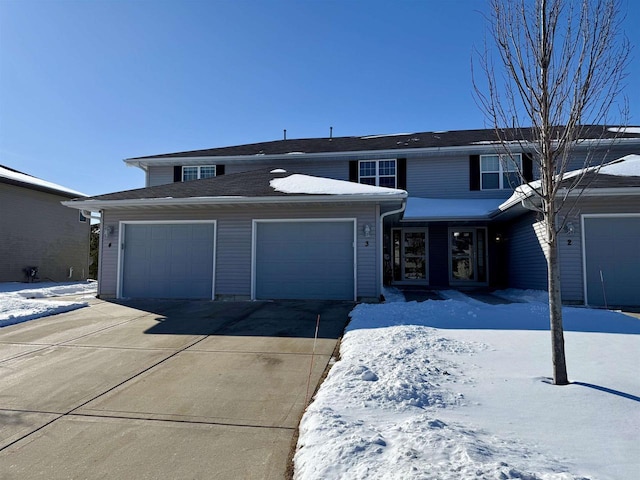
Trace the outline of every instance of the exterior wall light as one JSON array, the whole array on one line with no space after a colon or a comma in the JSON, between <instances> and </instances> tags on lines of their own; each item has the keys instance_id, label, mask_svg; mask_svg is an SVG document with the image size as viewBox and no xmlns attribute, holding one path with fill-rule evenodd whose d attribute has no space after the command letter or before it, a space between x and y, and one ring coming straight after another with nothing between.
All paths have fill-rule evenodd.
<instances>
[{"instance_id":1,"label":"exterior wall light","mask_svg":"<svg viewBox=\"0 0 640 480\"><path fill-rule=\"evenodd\" d=\"M565 232L570 235L574 233L574 226L572 222L569 222L565 225L564 230Z\"/></svg>"},{"instance_id":2,"label":"exterior wall light","mask_svg":"<svg viewBox=\"0 0 640 480\"><path fill-rule=\"evenodd\" d=\"M363 228L364 235L367 239L368 238L371 236L371 228L369 224L365 224Z\"/></svg>"}]
</instances>

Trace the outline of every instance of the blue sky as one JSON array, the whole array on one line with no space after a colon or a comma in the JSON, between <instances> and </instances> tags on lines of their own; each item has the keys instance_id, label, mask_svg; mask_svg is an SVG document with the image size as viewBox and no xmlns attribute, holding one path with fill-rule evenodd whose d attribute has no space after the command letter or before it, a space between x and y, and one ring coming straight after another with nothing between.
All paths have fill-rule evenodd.
<instances>
[{"instance_id":1,"label":"blue sky","mask_svg":"<svg viewBox=\"0 0 640 480\"><path fill-rule=\"evenodd\" d=\"M474 47L482 48L486 26L481 13L486 7L485 0L411 1L214 0L210 1L70 1L0 0L0 163L91 195L144 186L143 171L123 165L123 158L280 139L286 127L288 138L328 136L331 125L335 136L455 129L484 128L484 116L473 101L470 65ZM636 47L630 66L626 91L631 109L631 124L640 125L640 55ZM640 2L629 0L625 31L632 44L640 45Z\"/></svg>"}]
</instances>

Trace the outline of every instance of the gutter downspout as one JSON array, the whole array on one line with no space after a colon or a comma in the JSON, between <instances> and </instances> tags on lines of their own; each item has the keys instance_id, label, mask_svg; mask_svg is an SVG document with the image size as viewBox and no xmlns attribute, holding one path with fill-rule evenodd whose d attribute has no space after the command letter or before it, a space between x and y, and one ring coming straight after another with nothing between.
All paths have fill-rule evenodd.
<instances>
[{"instance_id":1,"label":"gutter downspout","mask_svg":"<svg viewBox=\"0 0 640 480\"><path fill-rule=\"evenodd\" d=\"M93 214L93 212L83 209L81 209L81 212L84 217L96 220L100 220L101 218L100 214L96 215Z\"/></svg>"},{"instance_id":2,"label":"gutter downspout","mask_svg":"<svg viewBox=\"0 0 640 480\"><path fill-rule=\"evenodd\" d=\"M380 267L378 273L378 299L382 293L382 288L384 280L384 263L383 252L384 234L383 230L384 224L384 219L388 216L404 212L406 208L406 199L402 201L402 205L399 209L386 212L380 215L378 219L378 223L376 231L379 232L380 240L378 243L378 257L380 260Z\"/></svg>"}]
</instances>

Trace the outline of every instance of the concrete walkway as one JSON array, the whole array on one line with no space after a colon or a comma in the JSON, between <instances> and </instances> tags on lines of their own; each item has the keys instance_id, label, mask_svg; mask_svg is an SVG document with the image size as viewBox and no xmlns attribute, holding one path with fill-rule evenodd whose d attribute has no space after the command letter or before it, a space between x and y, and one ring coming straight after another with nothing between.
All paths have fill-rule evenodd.
<instances>
[{"instance_id":1,"label":"concrete walkway","mask_svg":"<svg viewBox=\"0 0 640 480\"><path fill-rule=\"evenodd\" d=\"M353 304L348 302L227 302L141 301L122 304L97 301L91 307L0 329L0 477L4 479L151 478L283 479L293 437L305 405L310 372L312 393L329 361ZM317 314L321 314L319 336L312 368L311 364Z\"/></svg>"}]
</instances>

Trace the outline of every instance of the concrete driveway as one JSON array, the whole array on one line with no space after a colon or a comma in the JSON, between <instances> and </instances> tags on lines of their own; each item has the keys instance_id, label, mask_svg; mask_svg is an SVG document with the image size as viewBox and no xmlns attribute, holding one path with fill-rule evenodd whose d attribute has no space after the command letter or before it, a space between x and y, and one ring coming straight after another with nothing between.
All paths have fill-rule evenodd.
<instances>
[{"instance_id":1,"label":"concrete driveway","mask_svg":"<svg viewBox=\"0 0 640 480\"><path fill-rule=\"evenodd\" d=\"M140 301L121 304L96 300L91 307L0 329L0 477L4 479L45 478L119 478L260 479L283 478L293 437L305 405L311 369L310 393L314 390L333 352L353 304L349 302L220 302ZM311 367L316 319L320 313L319 337Z\"/></svg>"}]
</instances>

